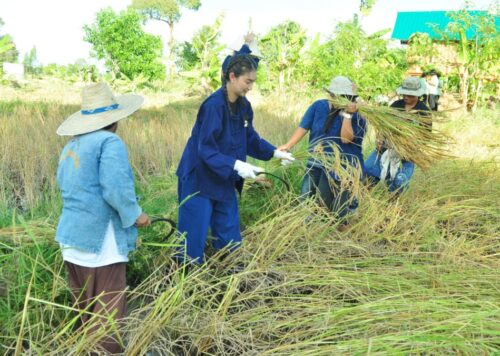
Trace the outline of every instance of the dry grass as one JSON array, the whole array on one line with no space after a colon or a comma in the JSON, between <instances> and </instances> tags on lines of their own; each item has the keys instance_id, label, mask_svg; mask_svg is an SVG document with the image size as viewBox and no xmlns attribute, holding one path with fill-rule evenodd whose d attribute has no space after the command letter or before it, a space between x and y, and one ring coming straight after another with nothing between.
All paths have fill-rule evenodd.
<instances>
[{"instance_id":1,"label":"dry grass","mask_svg":"<svg viewBox=\"0 0 500 356\"><path fill-rule=\"evenodd\" d=\"M413 162L422 169L427 169L441 159L450 157L447 147L451 140L449 136L437 129L430 130L428 127L433 124L435 128L438 116L431 113L427 116L420 116L419 113L402 111L388 106L382 106L365 103L361 103L359 107L359 112L367 121L370 126L376 133L378 137L387 141L391 147L395 149L403 159ZM334 106L342 108L346 107L348 102L335 99Z\"/></svg>"},{"instance_id":2,"label":"dry grass","mask_svg":"<svg viewBox=\"0 0 500 356\"><path fill-rule=\"evenodd\" d=\"M461 118L438 126L464 145L450 146L457 159L438 162L425 172L417 170L410 189L394 201L382 185L368 191L363 185L356 186L361 203L348 232L338 233L335 219L311 202L298 203L295 192L286 193L278 183L272 190L248 186L240 202L245 243L242 248L225 259L213 254L202 267L192 267L188 273L171 262L175 240L161 241L162 230L157 226L141 231L143 245L131 257L128 271L131 288L128 292L130 311L125 323L123 340L128 355L141 355L149 351L167 355L258 355L447 354L477 355L499 353L500 292L499 288L500 174L493 138L500 132L494 113L486 112L481 117ZM0 206L22 206L24 214L10 213L0 221L0 349L8 354L18 351L25 354L62 355L81 354L95 349L100 338L110 332L104 328L92 336L86 335L86 329L75 329L78 314L71 308L59 248L52 240L60 206L53 177L59 152L65 140L55 136L55 128L65 116L78 109L75 103L58 104L54 101L31 101L26 98L21 102L1 102L0 122L2 138L0 145ZM154 213L176 214L175 179L172 172L191 128L199 100L146 107L118 129L129 147L146 211ZM287 98L262 102L256 109L256 127L261 134L275 144L285 143L310 101ZM284 169L269 163L267 167L291 181L296 191L303 171L299 164Z\"/></svg>"}]
</instances>

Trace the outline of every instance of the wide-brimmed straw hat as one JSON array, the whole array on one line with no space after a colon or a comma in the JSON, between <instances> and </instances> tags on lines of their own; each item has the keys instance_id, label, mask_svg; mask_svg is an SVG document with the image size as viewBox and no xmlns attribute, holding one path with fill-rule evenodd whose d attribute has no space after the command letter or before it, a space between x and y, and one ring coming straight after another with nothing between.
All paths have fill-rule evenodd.
<instances>
[{"instance_id":1,"label":"wide-brimmed straw hat","mask_svg":"<svg viewBox=\"0 0 500 356\"><path fill-rule=\"evenodd\" d=\"M343 95L356 96L357 92L356 85L348 78L344 76L336 76L331 80L330 84L325 90L330 93L336 95Z\"/></svg>"},{"instance_id":2,"label":"wide-brimmed straw hat","mask_svg":"<svg viewBox=\"0 0 500 356\"><path fill-rule=\"evenodd\" d=\"M409 77L405 79L404 80L401 86L396 89L397 94L400 95L407 95L419 97L425 94L427 90L423 87L421 82L419 78L415 77Z\"/></svg>"},{"instance_id":3,"label":"wide-brimmed straw hat","mask_svg":"<svg viewBox=\"0 0 500 356\"><path fill-rule=\"evenodd\" d=\"M97 83L86 86L82 89L82 101L81 110L69 116L57 129L57 134L63 136L70 136L79 135L96 131L112 124L130 115L140 108L144 100L142 96L132 94L128 94L115 97L108 85L105 83Z\"/></svg>"}]
</instances>

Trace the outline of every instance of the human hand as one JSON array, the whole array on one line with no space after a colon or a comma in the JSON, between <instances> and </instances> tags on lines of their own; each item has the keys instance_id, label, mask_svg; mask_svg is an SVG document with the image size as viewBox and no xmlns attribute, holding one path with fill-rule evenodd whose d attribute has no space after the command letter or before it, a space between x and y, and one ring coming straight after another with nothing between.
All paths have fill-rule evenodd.
<instances>
[{"instance_id":1,"label":"human hand","mask_svg":"<svg viewBox=\"0 0 500 356\"><path fill-rule=\"evenodd\" d=\"M261 168L239 160L236 160L234 167L234 170L236 170L239 176L245 179L250 178L254 179L256 178L256 174L264 171L265 170Z\"/></svg>"},{"instance_id":2,"label":"human hand","mask_svg":"<svg viewBox=\"0 0 500 356\"><path fill-rule=\"evenodd\" d=\"M286 151L286 152L290 151L291 147L287 144L284 144L279 146L278 145L277 150L282 151Z\"/></svg>"},{"instance_id":3,"label":"human hand","mask_svg":"<svg viewBox=\"0 0 500 356\"><path fill-rule=\"evenodd\" d=\"M286 166L290 164L292 164L295 159L291 153L290 152L277 149L274 152L274 157L281 160L281 164L282 166Z\"/></svg>"},{"instance_id":4,"label":"human hand","mask_svg":"<svg viewBox=\"0 0 500 356\"><path fill-rule=\"evenodd\" d=\"M269 179L265 177L260 177L260 176L255 179L255 182L266 188L271 188L273 185L272 181Z\"/></svg>"},{"instance_id":5,"label":"human hand","mask_svg":"<svg viewBox=\"0 0 500 356\"><path fill-rule=\"evenodd\" d=\"M151 225L151 221L150 217L146 214L145 213L141 213L139 217L136 220L135 225L138 227L146 227L150 225Z\"/></svg>"},{"instance_id":6,"label":"human hand","mask_svg":"<svg viewBox=\"0 0 500 356\"><path fill-rule=\"evenodd\" d=\"M250 44L254 41L255 37L255 34L252 32L247 33L244 37L244 40L246 44Z\"/></svg>"}]
</instances>

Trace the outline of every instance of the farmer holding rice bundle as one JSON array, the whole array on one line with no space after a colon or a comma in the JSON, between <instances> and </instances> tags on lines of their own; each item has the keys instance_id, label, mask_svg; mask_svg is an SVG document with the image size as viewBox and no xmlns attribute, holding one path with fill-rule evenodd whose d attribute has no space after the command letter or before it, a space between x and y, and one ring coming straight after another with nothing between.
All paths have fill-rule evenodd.
<instances>
[{"instance_id":1,"label":"farmer holding rice bundle","mask_svg":"<svg viewBox=\"0 0 500 356\"><path fill-rule=\"evenodd\" d=\"M244 97L251 88L256 79L256 64L250 55L234 55L228 64L225 74L225 84L206 99L201 105L190 137L185 148L177 170L178 182L179 206L178 230L185 235L185 250L180 251L179 258L184 259L184 253L188 259L197 263L202 263L209 226L214 239L213 245L217 249L228 248L235 249L241 244L241 238L236 190L242 192L243 180L249 178L254 179L263 169L246 162L247 155L262 160L269 160L273 157L287 161L293 161L294 157L290 153L280 151L259 136L253 126L253 112L250 102Z\"/></svg>"},{"instance_id":2,"label":"farmer holding rice bundle","mask_svg":"<svg viewBox=\"0 0 500 356\"><path fill-rule=\"evenodd\" d=\"M355 169L359 174L358 178L362 178L363 166L362 144L366 129L366 121L357 111L356 101L357 93L355 84L349 79L343 76L337 76L332 79L330 85L326 90L332 98L343 98L349 101L344 110L335 105L328 99L317 100L308 108L301 121L299 126L286 144L279 147L280 150L289 151L309 132L309 151L333 157L335 154L334 149L339 151L342 165L349 167L352 175ZM301 196L305 198L319 194L320 202L330 210L336 214L338 219L342 221L339 230L345 230L349 226L346 218L349 212L355 210L357 203L349 190L342 186L340 172L335 172L329 167L313 157L308 160L306 173L302 183Z\"/></svg>"},{"instance_id":3,"label":"farmer holding rice bundle","mask_svg":"<svg viewBox=\"0 0 500 356\"><path fill-rule=\"evenodd\" d=\"M99 345L106 353L120 353L122 348L119 335L111 330L117 326L109 320L118 321L125 317L126 305L125 293L126 285L125 270L129 252L136 248L137 228L150 225L150 219L141 209L137 202L133 176L128 157L126 146L116 133L118 122L135 112L143 104L143 97L136 95L126 95L115 97L107 85L102 82L84 87L82 93L82 109L72 115L59 126L57 133L64 136L73 136L62 151L57 172L57 180L62 193L63 207L56 233L56 239L62 248L62 255L68 274L73 299L79 309L86 312L82 314L82 323L86 323L92 318L95 322L90 332L105 328L107 335Z\"/></svg>"},{"instance_id":4,"label":"farmer holding rice bundle","mask_svg":"<svg viewBox=\"0 0 500 356\"><path fill-rule=\"evenodd\" d=\"M377 147L370 155L365 164L365 173L370 181L376 183L382 180L387 183L389 191L399 193L407 188L414 171L415 163L405 159L397 152L398 147L395 147L385 140L379 138L377 141ZM403 99L395 101L390 107L407 112L414 112L424 118L430 118L429 113L429 109L419 98L425 94L425 88L423 88L419 79L415 77L409 77L404 80L401 86L397 88L397 94L403 95ZM432 124L430 119L422 122L432 132Z\"/></svg>"}]
</instances>

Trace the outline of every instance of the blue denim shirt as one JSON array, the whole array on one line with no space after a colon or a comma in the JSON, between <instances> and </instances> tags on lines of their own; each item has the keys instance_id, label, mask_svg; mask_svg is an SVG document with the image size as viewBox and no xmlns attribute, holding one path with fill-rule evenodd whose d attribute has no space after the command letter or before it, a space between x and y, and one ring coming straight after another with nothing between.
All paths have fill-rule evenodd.
<instances>
[{"instance_id":1,"label":"blue denim shirt","mask_svg":"<svg viewBox=\"0 0 500 356\"><path fill-rule=\"evenodd\" d=\"M57 172L57 179L63 199L63 207L56 233L56 240L60 243L94 253L99 253L102 247L107 226L111 219L114 229L119 253L126 256L129 251L136 249L137 230L134 224L141 213L141 209L137 202L135 191L133 174L129 163L127 150L125 144L116 134L103 130L76 136L69 141L62 151Z\"/></svg>"},{"instance_id":2,"label":"blue denim shirt","mask_svg":"<svg viewBox=\"0 0 500 356\"><path fill-rule=\"evenodd\" d=\"M247 155L260 160L271 160L276 147L260 137L253 127L253 111L249 101L245 98L240 98L239 104L235 113L231 115L227 106L222 87L206 99L202 104L198 113L196 121L176 172L179 179L194 178L194 193L200 191L200 195L218 201L229 201L233 198L235 188L241 190L243 182L234 169L235 160L246 161ZM190 174L196 174L192 178Z\"/></svg>"}]
</instances>

